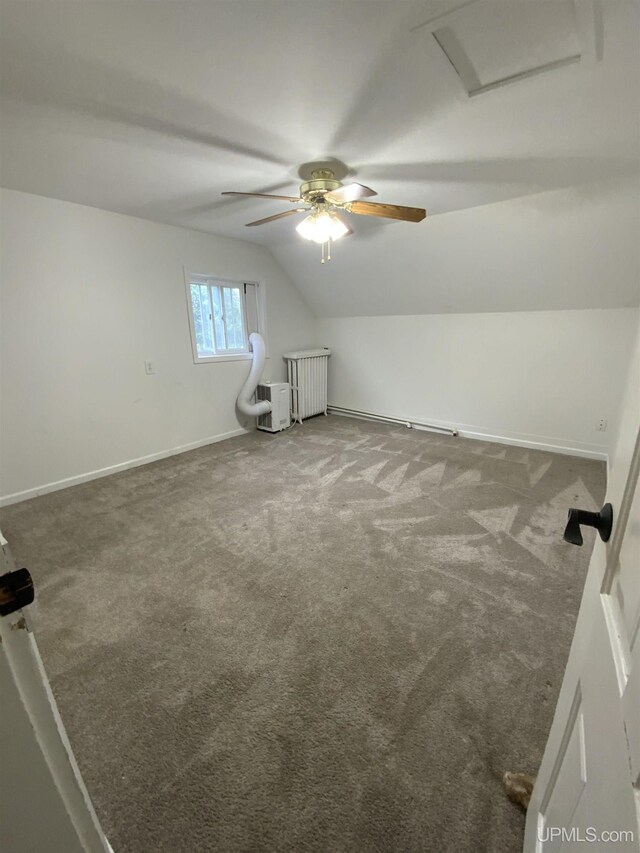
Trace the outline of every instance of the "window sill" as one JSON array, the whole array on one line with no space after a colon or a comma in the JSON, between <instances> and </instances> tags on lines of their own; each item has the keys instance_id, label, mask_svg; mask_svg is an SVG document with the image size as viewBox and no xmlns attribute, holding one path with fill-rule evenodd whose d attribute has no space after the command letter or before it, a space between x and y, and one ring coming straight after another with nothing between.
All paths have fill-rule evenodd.
<instances>
[{"instance_id":1,"label":"window sill","mask_svg":"<svg viewBox=\"0 0 640 853\"><path fill-rule=\"evenodd\" d=\"M194 359L194 364L202 364L233 361L252 360L252 353L235 353L237 354L219 355Z\"/></svg>"}]
</instances>

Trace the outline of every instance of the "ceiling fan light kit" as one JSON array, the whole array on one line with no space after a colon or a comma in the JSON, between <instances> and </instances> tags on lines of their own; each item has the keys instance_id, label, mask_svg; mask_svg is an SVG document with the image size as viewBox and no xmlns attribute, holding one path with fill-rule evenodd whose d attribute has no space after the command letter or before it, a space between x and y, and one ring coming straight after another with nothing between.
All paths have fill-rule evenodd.
<instances>
[{"instance_id":1,"label":"ceiling fan light kit","mask_svg":"<svg viewBox=\"0 0 640 853\"><path fill-rule=\"evenodd\" d=\"M322 248L322 264L325 260L325 243L327 248L327 260L331 260L331 243L350 233L348 226L332 211L321 210L311 214L296 226L296 231L305 239L321 244Z\"/></svg>"},{"instance_id":2,"label":"ceiling fan light kit","mask_svg":"<svg viewBox=\"0 0 640 853\"><path fill-rule=\"evenodd\" d=\"M330 169L316 169L311 174L311 179L300 185L300 197L284 196L258 193L226 192L221 194L250 197L271 198L298 204L302 203L308 206L290 210L248 223L249 228L302 212L310 213L295 229L305 239L318 243L322 248L321 263L331 259L331 242L353 233L343 220L337 215L340 210L352 214L387 218L405 221L420 222L426 217L425 209L361 201L377 194L374 190L359 183L341 184Z\"/></svg>"}]
</instances>

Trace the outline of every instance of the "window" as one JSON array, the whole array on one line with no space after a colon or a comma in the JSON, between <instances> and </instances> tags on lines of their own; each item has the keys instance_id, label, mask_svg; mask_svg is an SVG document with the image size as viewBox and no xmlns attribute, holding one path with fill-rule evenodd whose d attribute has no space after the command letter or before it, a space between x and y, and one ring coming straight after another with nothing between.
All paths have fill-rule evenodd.
<instances>
[{"instance_id":1,"label":"window","mask_svg":"<svg viewBox=\"0 0 640 853\"><path fill-rule=\"evenodd\" d=\"M186 280L193 353L195 362L249 357L248 336L253 331L258 331L257 287L255 283L242 283L217 279L211 277L188 275Z\"/></svg>"}]
</instances>

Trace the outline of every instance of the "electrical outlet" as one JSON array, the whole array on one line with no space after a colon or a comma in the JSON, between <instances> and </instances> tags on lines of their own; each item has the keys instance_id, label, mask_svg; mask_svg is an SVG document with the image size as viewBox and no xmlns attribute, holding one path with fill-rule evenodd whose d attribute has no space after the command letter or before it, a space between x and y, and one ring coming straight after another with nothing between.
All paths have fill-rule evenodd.
<instances>
[{"instance_id":1,"label":"electrical outlet","mask_svg":"<svg viewBox=\"0 0 640 853\"><path fill-rule=\"evenodd\" d=\"M144 364L145 368L145 373L148 375L152 375L156 373L155 362L149 360L145 360Z\"/></svg>"},{"instance_id":2,"label":"electrical outlet","mask_svg":"<svg viewBox=\"0 0 640 853\"><path fill-rule=\"evenodd\" d=\"M597 431L606 431L607 427L607 420L603 418L598 421L597 427Z\"/></svg>"}]
</instances>

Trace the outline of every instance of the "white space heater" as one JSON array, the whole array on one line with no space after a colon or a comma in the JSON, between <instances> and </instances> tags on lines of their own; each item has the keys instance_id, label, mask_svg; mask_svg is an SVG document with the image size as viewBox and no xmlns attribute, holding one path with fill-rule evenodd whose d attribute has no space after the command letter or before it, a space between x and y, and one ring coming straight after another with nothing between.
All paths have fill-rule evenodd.
<instances>
[{"instance_id":1,"label":"white space heater","mask_svg":"<svg viewBox=\"0 0 640 853\"><path fill-rule=\"evenodd\" d=\"M288 382L267 382L259 384L256 389L256 401L268 401L271 405L271 410L257 418L257 428L269 432L277 432L290 427L290 387Z\"/></svg>"},{"instance_id":2,"label":"white space heater","mask_svg":"<svg viewBox=\"0 0 640 853\"><path fill-rule=\"evenodd\" d=\"M284 357L287 362L288 370L288 378L291 389L292 409L294 421L302 423L303 419L322 413L326 415L327 411L327 367L330 349L319 349L285 353Z\"/></svg>"}]
</instances>

